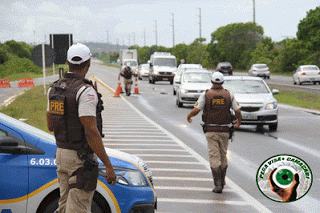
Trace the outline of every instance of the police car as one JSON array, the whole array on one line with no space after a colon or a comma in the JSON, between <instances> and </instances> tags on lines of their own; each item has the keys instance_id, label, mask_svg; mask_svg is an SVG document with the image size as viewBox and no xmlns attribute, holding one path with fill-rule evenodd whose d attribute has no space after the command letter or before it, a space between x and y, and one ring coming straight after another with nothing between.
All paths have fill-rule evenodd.
<instances>
[{"instance_id":1,"label":"police car","mask_svg":"<svg viewBox=\"0 0 320 213\"><path fill-rule=\"evenodd\" d=\"M0 114L0 213L53 213L58 209L59 187L56 171L56 163L54 158L56 150L55 140L53 136L41 130L1 113ZM106 149L111 162L118 177L117 183L112 187L106 182L103 176L99 176L98 185L93 199L92 212L127 212L131 213L140 212L153 212L156 207L156 197L152 182L152 177L151 172L143 161L136 156L110 149ZM100 174L103 175L103 165L100 160Z\"/></svg>"}]
</instances>

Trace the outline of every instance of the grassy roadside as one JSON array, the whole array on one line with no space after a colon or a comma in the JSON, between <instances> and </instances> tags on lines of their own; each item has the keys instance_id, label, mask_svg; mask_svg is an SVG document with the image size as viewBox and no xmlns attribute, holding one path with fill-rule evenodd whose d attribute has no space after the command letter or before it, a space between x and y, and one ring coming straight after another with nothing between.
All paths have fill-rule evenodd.
<instances>
[{"instance_id":1,"label":"grassy roadside","mask_svg":"<svg viewBox=\"0 0 320 213\"><path fill-rule=\"evenodd\" d=\"M46 95L43 94L43 86L38 86L28 90L23 94L19 96L9 105L0 107L0 112L4 113L17 119L21 118L26 119L26 123L48 132L47 128L46 119L46 110L47 104ZM286 90L280 90L280 94L274 96L280 103L310 109L320 110L320 96L312 94Z\"/></svg>"}]
</instances>

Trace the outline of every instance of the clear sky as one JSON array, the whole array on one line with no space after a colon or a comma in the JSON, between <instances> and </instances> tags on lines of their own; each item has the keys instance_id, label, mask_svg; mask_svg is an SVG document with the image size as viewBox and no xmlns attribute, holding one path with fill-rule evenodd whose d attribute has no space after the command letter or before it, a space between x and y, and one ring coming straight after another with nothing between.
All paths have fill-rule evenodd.
<instances>
[{"instance_id":1,"label":"clear sky","mask_svg":"<svg viewBox=\"0 0 320 213\"><path fill-rule=\"evenodd\" d=\"M253 0L201 0L195 1L187 0L72 0L0 0L0 42L2 43L8 40L13 40L39 44L45 39L48 44L49 34L57 34L72 33L74 42L88 41L118 43L122 45L136 44L140 46L150 46L156 44L156 31L157 33L157 44L168 47L173 47L173 21L174 19L175 44L183 43L189 44L200 36L200 8L201 10L201 35L210 42L212 33L220 27L233 23L253 22ZM320 0L255 0L256 16L256 22L263 27L265 36L271 37L273 41L280 41L287 37L291 38L296 36L298 23L306 16L306 12L320 5Z\"/></svg>"}]
</instances>

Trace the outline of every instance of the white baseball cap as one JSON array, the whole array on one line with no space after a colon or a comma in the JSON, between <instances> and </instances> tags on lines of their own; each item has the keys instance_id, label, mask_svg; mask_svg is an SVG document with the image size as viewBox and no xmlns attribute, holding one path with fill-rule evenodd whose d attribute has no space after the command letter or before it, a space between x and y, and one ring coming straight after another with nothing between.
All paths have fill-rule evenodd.
<instances>
[{"instance_id":1,"label":"white baseball cap","mask_svg":"<svg viewBox=\"0 0 320 213\"><path fill-rule=\"evenodd\" d=\"M213 81L211 82L218 83L222 84L224 81L224 77L222 73L218 72L214 72L211 79Z\"/></svg>"},{"instance_id":2,"label":"white baseball cap","mask_svg":"<svg viewBox=\"0 0 320 213\"><path fill-rule=\"evenodd\" d=\"M67 56L67 60L72 64L80 64L90 59L91 55L92 55L89 48L85 45L80 43L76 43L78 44L74 44L68 49ZM77 61L73 60L74 57L79 57L82 59Z\"/></svg>"}]
</instances>

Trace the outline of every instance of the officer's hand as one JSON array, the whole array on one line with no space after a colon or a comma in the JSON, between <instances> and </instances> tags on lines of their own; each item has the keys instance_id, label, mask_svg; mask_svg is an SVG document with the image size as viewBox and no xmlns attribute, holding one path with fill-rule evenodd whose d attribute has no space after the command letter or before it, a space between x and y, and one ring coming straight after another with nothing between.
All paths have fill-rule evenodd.
<instances>
[{"instance_id":1,"label":"officer's hand","mask_svg":"<svg viewBox=\"0 0 320 213\"><path fill-rule=\"evenodd\" d=\"M273 173L275 172L277 168L274 168L270 173L268 177L268 181L270 186L270 189L274 192L285 202L292 201L296 200L297 194L297 188L300 182L298 173L294 174L293 179L293 183L290 187L286 188L281 188L277 186L274 182L272 178Z\"/></svg>"},{"instance_id":2,"label":"officer's hand","mask_svg":"<svg viewBox=\"0 0 320 213\"><path fill-rule=\"evenodd\" d=\"M117 177L116 174L115 174L113 169L106 169L106 173L105 178L108 183L112 185L110 186L114 186L117 181Z\"/></svg>"},{"instance_id":3,"label":"officer's hand","mask_svg":"<svg viewBox=\"0 0 320 213\"><path fill-rule=\"evenodd\" d=\"M188 116L187 119L188 122L191 123L192 123L192 118Z\"/></svg>"},{"instance_id":4,"label":"officer's hand","mask_svg":"<svg viewBox=\"0 0 320 213\"><path fill-rule=\"evenodd\" d=\"M234 127L237 128L241 125L240 124L238 120L237 119L234 123Z\"/></svg>"}]
</instances>

